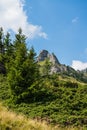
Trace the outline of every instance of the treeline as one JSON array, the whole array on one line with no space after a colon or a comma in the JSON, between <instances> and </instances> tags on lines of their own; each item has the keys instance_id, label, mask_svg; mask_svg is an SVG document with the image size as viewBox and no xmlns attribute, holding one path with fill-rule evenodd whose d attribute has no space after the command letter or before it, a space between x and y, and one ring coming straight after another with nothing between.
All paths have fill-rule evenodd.
<instances>
[{"instance_id":1,"label":"treeline","mask_svg":"<svg viewBox=\"0 0 87 130\"><path fill-rule=\"evenodd\" d=\"M0 28L0 62L2 66L4 66L5 71L4 72L7 77L8 82L10 90L11 98L13 102L19 103L24 101L31 100L31 97L33 97L33 99L36 99L32 96L34 96L36 92L39 87L36 86L38 86L38 82L40 82L40 76L38 64L36 62L36 54L33 47L32 47L29 49L27 49L26 40L26 36L22 33L22 29L21 28L19 29L17 34L15 34L15 38L13 42L11 39L11 37L9 33L7 31L7 33L5 36L2 28Z\"/></svg>"}]
</instances>

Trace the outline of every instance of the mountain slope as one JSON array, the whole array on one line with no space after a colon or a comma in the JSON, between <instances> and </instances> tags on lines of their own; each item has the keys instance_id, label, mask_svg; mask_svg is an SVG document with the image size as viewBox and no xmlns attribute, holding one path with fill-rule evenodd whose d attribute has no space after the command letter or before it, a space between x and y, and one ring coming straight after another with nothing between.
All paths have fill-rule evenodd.
<instances>
[{"instance_id":1,"label":"mountain slope","mask_svg":"<svg viewBox=\"0 0 87 130\"><path fill-rule=\"evenodd\" d=\"M23 115L18 115L18 114L8 110L7 108L2 105L2 103L0 103L0 130L86 130L85 128L77 127L72 127L74 126L70 127L65 127L63 128L58 126L54 126L54 127L50 125L49 125L45 122L34 120L30 119Z\"/></svg>"},{"instance_id":2,"label":"mountain slope","mask_svg":"<svg viewBox=\"0 0 87 130\"><path fill-rule=\"evenodd\" d=\"M2 76L0 76L0 100L9 108L17 112L18 113L22 113L28 117L37 120L42 121L46 120L45 121L51 124L58 125L66 127L73 126L87 127L87 84L78 82L74 78L66 76L65 77L60 75L52 75L47 78L48 77L42 77L44 78L40 79L39 84L32 84L31 88L31 92L33 92L33 95L29 98L31 99L30 101L27 97L26 102L21 101L23 102L22 103L16 104L13 103L13 100L11 100L9 94L9 90L8 85L6 81L7 80L6 77ZM33 90L32 87L32 86L34 86ZM36 88L38 88L37 90L36 92ZM1 106L0 108L1 110Z\"/></svg>"},{"instance_id":3,"label":"mountain slope","mask_svg":"<svg viewBox=\"0 0 87 130\"><path fill-rule=\"evenodd\" d=\"M50 74L54 74L53 73L65 75L76 78L77 80L87 83L87 71L86 70L82 71L77 71L72 68L72 67L64 65L65 64L61 64L53 52L51 55L47 50L42 50L38 56L37 58L37 62L41 64L42 64L42 61L43 63L46 59L50 60L48 61L52 63L51 66L50 70Z\"/></svg>"}]
</instances>

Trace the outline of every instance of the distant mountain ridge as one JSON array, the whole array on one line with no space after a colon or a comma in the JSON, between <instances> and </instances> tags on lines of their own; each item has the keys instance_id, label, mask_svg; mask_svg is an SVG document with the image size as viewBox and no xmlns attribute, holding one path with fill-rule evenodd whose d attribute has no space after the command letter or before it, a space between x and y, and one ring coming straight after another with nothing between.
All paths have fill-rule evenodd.
<instances>
[{"instance_id":1,"label":"distant mountain ridge","mask_svg":"<svg viewBox=\"0 0 87 130\"><path fill-rule=\"evenodd\" d=\"M51 71L52 73L63 72L67 72L69 68L70 69L73 69L74 71L74 69L68 66L68 67L65 65L61 64L54 53L50 54L47 50L42 50L37 58L38 63L39 62L43 61L48 58L49 60L52 64Z\"/></svg>"},{"instance_id":2,"label":"distant mountain ridge","mask_svg":"<svg viewBox=\"0 0 87 130\"><path fill-rule=\"evenodd\" d=\"M66 66L66 65L60 63L58 59L54 53L50 54L47 50L41 50L40 53L37 58L37 62L41 62L47 59L49 59L49 60L52 64L52 66L50 72L51 74L56 73L56 74L59 73L61 74L70 76L76 78L78 80L85 82L87 82L87 69L83 71L77 71L71 67L70 66Z\"/></svg>"},{"instance_id":3,"label":"distant mountain ridge","mask_svg":"<svg viewBox=\"0 0 87 130\"><path fill-rule=\"evenodd\" d=\"M39 55L37 59L37 61L43 61L47 58L49 58L50 62L54 63L52 64L58 63L56 64L60 64L60 63L54 53L50 54L47 50L42 50Z\"/></svg>"}]
</instances>

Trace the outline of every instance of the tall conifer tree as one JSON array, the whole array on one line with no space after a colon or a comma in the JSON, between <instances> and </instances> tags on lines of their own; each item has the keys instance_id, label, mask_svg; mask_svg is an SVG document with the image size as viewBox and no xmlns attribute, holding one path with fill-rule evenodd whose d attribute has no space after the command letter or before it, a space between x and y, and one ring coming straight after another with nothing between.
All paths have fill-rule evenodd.
<instances>
[{"instance_id":1,"label":"tall conifer tree","mask_svg":"<svg viewBox=\"0 0 87 130\"><path fill-rule=\"evenodd\" d=\"M33 48L31 48L28 52L26 45L26 39L25 35L22 34L22 30L20 28L18 34L15 35L14 48L14 59L11 60L11 65L8 72L8 80L11 92L11 95L14 101L17 101L15 102L19 103L23 101L27 100L31 93L29 87L30 89L30 86L34 83L38 76L38 70L37 65L35 59L35 53Z\"/></svg>"}]
</instances>

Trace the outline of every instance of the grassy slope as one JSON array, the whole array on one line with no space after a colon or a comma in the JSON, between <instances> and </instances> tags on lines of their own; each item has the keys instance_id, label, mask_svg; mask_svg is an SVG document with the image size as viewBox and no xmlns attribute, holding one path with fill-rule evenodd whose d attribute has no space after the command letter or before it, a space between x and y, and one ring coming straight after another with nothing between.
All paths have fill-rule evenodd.
<instances>
[{"instance_id":1,"label":"grassy slope","mask_svg":"<svg viewBox=\"0 0 87 130\"><path fill-rule=\"evenodd\" d=\"M11 103L13 102L9 102L8 106L12 109L19 113L19 112L25 115L27 115L27 117L34 118L37 120L42 121L47 121L48 123L55 124L60 124L66 126L68 125L68 127L71 125L77 125L82 127L76 129L80 130L83 126L84 127L82 130L86 130L87 127L85 128L84 126L87 126L87 89L87 85L83 83L79 83L78 81L78 86L72 86L75 81L75 83L77 82L76 80L69 77L64 77L58 76L57 78L51 79L44 79L43 84L44 86L48 88L48 91L52 94L48 97L46 97L43 95L44 96L40 98L40 101L34 102L28 103L30 104L23 103L19 105L15 105ZM0 100L3 101L5 102L6 104L9 98L9 91L8 86L6 82L6 78L1 75L0 76ZM16 129L20 130L20 129L16 127L17 124L21 124L19 123L15 124L15 123L14 117L18 117L14 116L13 118L14 122L13 123L11 122L9 121L13 120L7 121L10 122L9 128L12 123L12 126ZM73 130L77 128L71 128L73 129L68 128L68 130ZM44 129L41 129L45 127L43 125L42 128L39 129L42 130ZM43 130L45 130L48 129L48 130L52 128L47 128ZM8 112L8 116L12 114ZM21 130L22 128L23 126L20 125ZM23 122L24 119L20 121ZM1 115L6 115L7 114L3 114ZM25 129L23 130L27 130L29 129ZM6 128L8 124L8 123L7 123ZM34 121L33 124L35 124ZM37 130L38 126L37 128L35 128ZM4 129L5 128L1 129L4 130ZM1 105L0 107L1 109ZM5 116L1 116L3 117ZM0 120L1 122L1 118ZM24 125L23 123L22 125ZM25 127L27 127L26 125ZM30 130L32 130L31 128ZM47 99L48 98L50 99ZM18 118L19 119L19 116ZM3 120L4 122L4 119ZM3 128L3 125L2 126ZM34 127L33 129L34 130Z\"/></svg>"},{"instance_id":2,"label":"grassy slope","mask_svg":"<svg viewBox=\"0 0 87 130\"><path fill-rule=\"evenodd\" d=\"M42 123L32 120L29 119L22 115L17 115L17 114L7 110L6 108L1 105L3 104L0 104L0 130L8 130L6 129L11 130L52 130L52 127L51 126L47 126L44 121L43 123L42 121Z\"/></svg>"},{"instance_id":3,"label":"grassy slope","mask_svg":"<svg viewBox=\"0 0 87 130\"><path fill-rule=\"evenodd\" d=\"M23 115L18 115L15 113L11 111L7 111L9 110L5 107L4 108L0 102L0 130L83 130L83 129L78 127L78 128L75 127L61 128L57 126L53 127L49 125L46 124L46 122L39 122L35 120L32 120L28 118Z\"/></svg>"}]
</instances>

